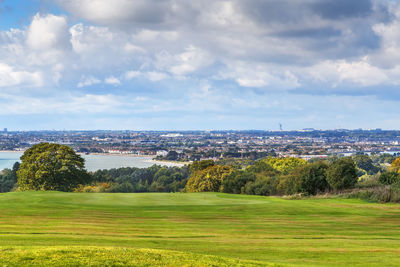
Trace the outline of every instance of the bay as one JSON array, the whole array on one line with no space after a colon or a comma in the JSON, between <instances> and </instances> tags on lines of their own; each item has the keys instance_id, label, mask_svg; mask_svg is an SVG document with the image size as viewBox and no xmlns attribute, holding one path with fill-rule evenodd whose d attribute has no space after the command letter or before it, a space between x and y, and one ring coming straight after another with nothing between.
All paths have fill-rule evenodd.
<instances>
[{"instance_id":1,"label":"bay","mask_svg":"<svg viewBox=\"0 0 400 267\"><path fill-rule=\"evenodd\" d=\"M108 169L125 167L129 167L146 168L151 166L155 164L165 166L182 166L182 163L161 162L152 160L152 157L148 156L115 155L113 154L107 155L103 154L99 155L98 154L94 155L90 154L81 156L85 159L85 166L88 171L95 171L101 169ZM20 158L24 152L10 152L0 151L0 170L7 168L11 168L16 161L20 162Z\"/></svg>"}]
</instances>

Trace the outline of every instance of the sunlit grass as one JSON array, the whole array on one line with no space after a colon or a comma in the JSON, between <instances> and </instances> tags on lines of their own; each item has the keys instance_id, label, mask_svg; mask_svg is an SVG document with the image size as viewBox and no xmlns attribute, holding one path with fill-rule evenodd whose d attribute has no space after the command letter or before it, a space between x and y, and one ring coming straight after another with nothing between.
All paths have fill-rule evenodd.
<instances>
[{"instance_id":1,"label":"sunlit grass","mask_svg":"<svg viewBox=\"0 0 400 267\"><path fill-rule=\"evenodd\" d=\"M76 260L85 260L83 255L89 255L95 261L110 253L110 262L119 258L118 253L126 255L120 258L132 258L131 262L124 263L134 265L145 259L136 256L144 250L157 253L176 256L172 262L159 262L160 265L173 265L180 261L190 266L191 260L199 258L210 259L210 262L203 262L204 266L215 264L211 261L226 261L228 265L251 263L237 263L237 259L255 261L250 264L260 264L272 263L296 265L357 265L400 266L400 205L392 204L376 204L354 199L323 199L291 200L269 197L204 193L188 194L174 193L121 194L39 192L0 193L0 247L3 251L0 255L0 265L23 263L22 258L35 258L51 253L56 258L58 251L80 255ZM59 257L60 264L69 262Z\"/></svg>"}]
</instances>

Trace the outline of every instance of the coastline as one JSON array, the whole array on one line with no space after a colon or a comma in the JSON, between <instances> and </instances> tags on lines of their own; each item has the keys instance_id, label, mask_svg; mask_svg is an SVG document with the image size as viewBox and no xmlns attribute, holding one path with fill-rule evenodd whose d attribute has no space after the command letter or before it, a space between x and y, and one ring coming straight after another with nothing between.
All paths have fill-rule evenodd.
<instances>
[{"instance_id":1,"label":"coastline","mask_svg":"<svg viewBox=\"0 0 400 267\"><path fill-rule=\"evenodd\" d=\"M159 165L172 166L181 167L185 165L192 163L190 162L180 162L170 161L154 160L146 160L146 162L153 163Z\"/></svg>"},{"instance_id":2,"label":"coastline","mask_svg":"<svg viewBox=\"0 0 400 267\"><path fill-rule=\"evenodd\" d=\"M144 162L150 163L152 164L165 166L172 167L181 167L185 165L192 163L190 162L180 162L170 161L164 160L166 161L160 160L154 160L156 156L154 155L144 155L116 153L91 153L87 154L83 153L78 153L79 155L84 156L103 156L122 157L142 158ZM0 150L0 153L9 153L22 154L26 151L6 150Z\"/></svg>"},{"instance_id":3,"label":"coastline","mask_svg":"<svg viewBox=\"0 0 400 267\"><path fill-rule=\"evenodd\" d=\"M90 153L88 154L84 153L78 152L76 153L80 155L84 155L91 156L89 155L102 156L113 156L130 157L147 158L151 158L151 159L155 157L156 156L148 155L141 155L133 154L115 153Z\"/></svg>"}]
</instances>

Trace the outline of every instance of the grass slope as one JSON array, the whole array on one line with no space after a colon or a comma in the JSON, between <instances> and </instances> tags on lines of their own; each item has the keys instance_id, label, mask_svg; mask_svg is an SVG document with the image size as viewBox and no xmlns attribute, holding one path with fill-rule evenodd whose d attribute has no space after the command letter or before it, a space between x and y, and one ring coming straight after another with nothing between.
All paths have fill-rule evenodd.
<instances>
[{"instance_id":1,"label":"grass slope","mask_svg":"<svg viewBox=\"0 0 400 267\"><path fill-rule=\"evenodd\" d=\"M254 261L238 260L214 256L201 255L197 254L180 252L150 249L140 249L107 247L56 247L40 247L8 248L0 249L1 256L0 261L3 265L10 266L194 266L198 267L207 266L218 266L222 267L241 266L264 266L264 263L260 263Z\"/></svg>"},{"instance_id":2,"label":"grass slope","mask_svg":"<svg viewBox=\"0 0 400 267\"><path fill-rule=\"evenodd\" d=\"M212 193L183 194L177 193L120 194L40 192L17 192L0 194L0 265L33 265L32 260L41 259L37 264L56 265L54 261L59 259L59 264L84 265L88 260L111 265L134 265L141 261L145 265L191 265L201 264L205 266L266 264L271 263L295 265L305 265L400 266L400 205L386 204L375 204L352 199L331 199L285 200L280 198ZM64 260L73 257L77 263ZM69 258L64 255L78 255Z\"/></svg>"}]
</instances>

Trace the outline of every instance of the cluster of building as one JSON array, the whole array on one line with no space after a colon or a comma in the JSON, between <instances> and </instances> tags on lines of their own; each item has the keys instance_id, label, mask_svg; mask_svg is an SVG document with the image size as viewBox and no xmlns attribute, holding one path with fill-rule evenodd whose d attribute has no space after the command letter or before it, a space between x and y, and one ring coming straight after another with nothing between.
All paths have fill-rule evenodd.
<instances>
[{"instance_id":1,"label":"cluster of building","mask_svg":"<svg viewBox=\"0 0 400 267\"><path fill-rule=\"evenodd\" d=\"M332 130L326 131L310 129L295 131L9 131L5 129L0 136L0 150L24 150L35 144L43 142L51 142L69 145L79 152L84 153L107 153L149 155L156 156L160 159L186 161L205 159L230 158L247 158L254 159L267 156L293 156L305 158L316 157L324 157L334 154L375 153L397 153L400 149L400 131L366 130Z\"/></svg>"}]
</instances>

